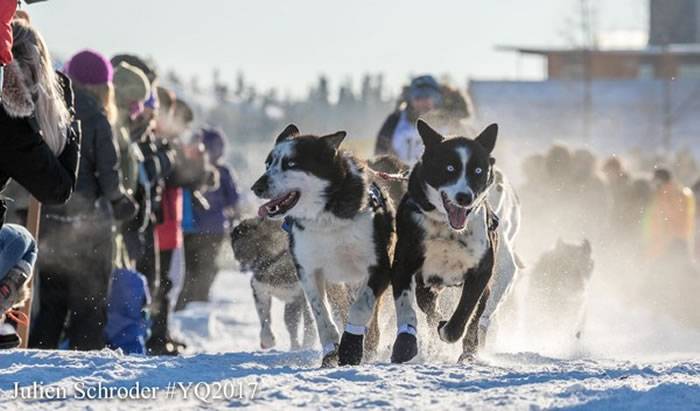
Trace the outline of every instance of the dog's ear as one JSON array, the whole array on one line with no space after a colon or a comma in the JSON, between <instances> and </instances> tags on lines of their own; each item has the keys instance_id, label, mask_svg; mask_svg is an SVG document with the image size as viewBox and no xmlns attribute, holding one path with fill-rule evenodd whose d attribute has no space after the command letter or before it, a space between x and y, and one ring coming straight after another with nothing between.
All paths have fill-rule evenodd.
<instances>
[{"instance_id":1,"label":"dog's ear","mask_svg":"<svg viewBox=\"0 0 700 411\"><path fill-rule=\"evenodd\" d=\"M495 146L498 133L498 125L494 123L485 128L479 135L475 140L478 143L489 153L491 153Z\"/></svg>"},{"instance_id":2,"label":"dog's ear","mask_svg":"<svg viewBox=\"0 0 700 411\"><path fill-rule=\"evenodd\" d=\"M275 140L275 144L277 144L291 137L299 136L300 132L297 126L293 124L289 124L280 134Z\"/></svg>"},{"instance_id":3,"label":"dog's ear","mask_svg":"<svg viewBox=\"0 0 700 411\"><path fill-rule=\"evenodd\" d=\"M334 150L338 150L340 146L347 134L345 131L338 131L338 132L320 137L320 139L330 145Z\"/></svg>"},{"instance_id":4,"label":"dog's ear","mask_svg":"<svg viewBox=\"0 0 700 411\"><path fill-rule=\"evenodd\" d=\"M444 137L430 126L428 123L421 119L418 119L416 124L418 132L421 137L426 148L434 146L444 141Z\"/></svg>"}]
</instances>

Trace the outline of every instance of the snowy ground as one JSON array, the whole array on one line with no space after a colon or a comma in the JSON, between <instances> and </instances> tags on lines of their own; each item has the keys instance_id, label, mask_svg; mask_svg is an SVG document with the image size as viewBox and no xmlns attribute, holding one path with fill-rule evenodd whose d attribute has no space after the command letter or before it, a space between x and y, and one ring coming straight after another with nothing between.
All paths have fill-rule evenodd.
<instances>
[{"instance_id":1,"label":"snowy ground","mask_svg":"<svg viewBox=\"0 0 700 411\"><path fill-rule=\"evenodd\" d=\"M599 409L700 409L700 360L688 360L692 355L652 360L556 359L532 353L504 354L486 353L473 365L455 365L456 349L433 342L422 347L420 358L415 364L393 365L387 361L389 335L383 341L384 350L376 363L353 368L319 369L319 353L310 351L287 353L288 339L281 320L281 306L275 306L275 328L279 349L262 353L258 348L258 325L246 275L226 271L217 279L213 303L192 305L175 319L177 331L190 345L191 354L180 358L160 358L124 355L110 351L89 353L46 351L12 351L0 353L0 409L137 409L148 408L169 409L249 406L255 408L396 408L419 409L482 408L504 407L512 409L566 408ZM42 399L33 392L23 394L34 398L14 399L15 386L32 387L33 382L45 392ZM66 399L52 400L47 397L65 394ZM141 388L140 399L133 391ZM90 395L104 398L84 399Z\"/></svg>"}]
</instances>

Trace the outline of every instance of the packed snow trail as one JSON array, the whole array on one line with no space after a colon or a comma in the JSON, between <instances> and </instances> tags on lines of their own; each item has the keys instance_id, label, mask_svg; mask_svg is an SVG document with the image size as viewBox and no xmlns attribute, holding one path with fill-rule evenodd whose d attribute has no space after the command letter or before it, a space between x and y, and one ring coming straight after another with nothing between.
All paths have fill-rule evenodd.
<instances>
[{"instance_id":1,"label":"packed snow trail","mask_svg":"<svg viewBox=\"0 0 700 411\"><path fill-rule=\"evenodd\" d=\"M281 303L274 306L273 328L277 338L277 350L263 352L258 349L258 325L247 276L227 271L218 277L212 303L192 304L175 318L175 332L187 341L192 354L178 358L131 356L108 350L93 352L14 350L0 353L0 409L17 410L66 408L115 409L169 409L248 406L255 408L393 408L426 409L507 407L513 409L552 408L615 409L700 408L700 360L667 359L656 361L572 359L554 359L531 353L509 354L485 354L473 365L455 365L456 350L430 360L423 358L420 363L399 365L389 364L384 352L376 363L351 368L319 369L319 352L287 353L288 339L282 320ZM23 397L35 397L30 390L34 382L45 398L15 398L15 384L26 389ZM61 390L65 393L65 399L51 400L46 397ZM136 395L127 393L139 384L141 399L130 399ZM91 386L94 394L113 398L86 399ZM96 391L100 384L104 390L101 395Z\"/></svg>"}]
</instances>

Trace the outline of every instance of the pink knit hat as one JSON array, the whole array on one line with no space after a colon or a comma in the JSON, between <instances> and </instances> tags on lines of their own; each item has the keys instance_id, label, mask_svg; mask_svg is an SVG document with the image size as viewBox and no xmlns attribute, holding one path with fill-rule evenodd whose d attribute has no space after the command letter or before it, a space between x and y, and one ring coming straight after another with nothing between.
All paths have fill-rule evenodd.
<instances>
[{"instance_id":1,"label":"pink knit hat","mask_svg":"<svg viewBox=\"0 0 700 411\"><path fill-rule=\"evenodd\" d=\"M113 76L113 68L109 59L97 52L93 50L86 49L75 54L66 64L65 71L71 79L81 84L88 85L93 85L106 84L112 82Z\"/></svg>"}]
</instances>

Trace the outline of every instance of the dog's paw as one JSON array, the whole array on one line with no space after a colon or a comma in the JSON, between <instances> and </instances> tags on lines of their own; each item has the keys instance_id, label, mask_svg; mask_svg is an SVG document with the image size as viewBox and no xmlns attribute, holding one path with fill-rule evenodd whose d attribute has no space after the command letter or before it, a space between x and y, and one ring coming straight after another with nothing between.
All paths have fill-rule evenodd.
<instances>
[{"instance_id":1,"label":"dog's paw","mask_svg":"<svg viewBox=\"0 0 700 411\"><path fill-rule=\"evenodd\" d=\"M448 343L455 343L461 338L461 334L458 334L451 332L449 327L447 327L448 321L440 321L438 325L438 333L439 337L443 342Z\"/></svg>"},{"instance_id":2,"label":"dog's paw","mask_svg":"<svg viewBox=\"0 0 700 411\"><path fill-rule=\"evenodd\" d=\"M446 330L447 321L439 321L437 329L440 340L444 342L450 343L449 336Z\"/></svg>"},{"instance_id":3,"label":"dog's paw","mask_svg":"<svg viewBox=\"0 0 700 411\"><path fill-rule=\"evenodd\" d=\"M363 361L366 363L372 362L376 360L378 355L377 350L375 349L365 349L363 352Z\"/></svg>"},{"instance_id":4,"label":"dog's paw","mask_svg":"<svg viewBox=\"0 0 700 411\"><path fill-rule=\"evenodd\" d=\"M414 358L417 354L417 339L415 335L408 333L399 333L396 339L393 347L391 359L392 363L404 363Z\"/></svg>"},{"instance_id":5,"label":"dog's paw","mask_svg":"<svg viewBox=\"0 0 700 411\"><path fill-rule=\"evenodd\" d=\"M273 334L272 333L268 333L262 332L260 338L260 343L261 349L265 350L273 348L276 344L276 340Z\"/></svg>"},{"instance_id":6,"label":"dog's paw","mask_svg":"<svg viewBox=\"0 0 700 411\"><path fill-rule=\"evenodd\" d=\"M339 365L359 365L362 360L363 354L363 346L364 336L353 334L348 332L344 332L341 339L339 350Z\"/></svg>"},{"instance_id":7,"label":"dog's paw","mask_svg":"<svg viewBox=\"0 0 700 411\"><path fill-rule=\"evenodd\" d=\"M460 364L468 364L472 363L476 361L476 352L472 351L464 351L460 356L457 362Z\"/></svg>"},{"instance_id":8,"label":"dog's paw","mask_svg":"<svg viewBox=\"0 0 700 411\"><path fill-rule=\"evenodd\" d=\"M313 329L310 331L305 330L301 346L302 349L312 349L318 339L317 333Z\"/></svg>"},{"instance_id":9,"label":"dog's paw","mask_svg":"<svg viewBox=\"0 0 700 411\"><path fill-rule=\"evenodd\" d=\"M333 368L338 367L339 363L338 345L334 343L334 348L330 351L324 354L321 365L321 368Z\"/></svg>"}]
</instances>

